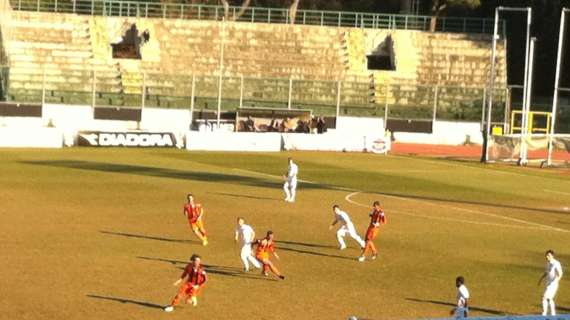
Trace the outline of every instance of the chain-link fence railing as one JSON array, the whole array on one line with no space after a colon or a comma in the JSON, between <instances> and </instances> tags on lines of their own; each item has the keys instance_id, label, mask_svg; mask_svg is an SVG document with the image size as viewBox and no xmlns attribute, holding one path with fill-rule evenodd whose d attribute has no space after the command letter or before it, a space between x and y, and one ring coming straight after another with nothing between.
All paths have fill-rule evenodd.
<instances>
[{"instance_id":1,"label":"chain-link fence railing","mask_svg":"<svg viewBox=\"0 0 570 320\"><path fill-rule=\"evenodd\" d=\"M179 108L209 111L221 111L234 110L240 107L251 107L313 110L313 114L327 116L359 116L410 119L464 121L480 121L489 95L486 88L400 84L387 85L368 82L338 81L321 81L240 77L141 73L123 72L119 75L112 75L95 71L55 69L31 70L13 75L8 83L8 68L3 68L4 92L8 100L22 102L49 103L98 106ZM496 89L493 95L493 122L508 122L508 90Z\"/></svg>"},{"instance_id":2,"label":"chain-link fence railing","mask_svg":"<svg viewBox=\"0 0 570 320\"><path fill-rule=\"evenodd\" d=\"M243 10L238 6L229 6L227 13L222 5L184 4L153 2L83 0L10 0L13 10L26 11L68 13L109 16L155 18L196 19L201 20L221 20L224 16L229 20L256 23L273 23L290 24L292 19L291 13L288 9L280 8L249 7ZM297 10L294 20L295 24L337 27L369 28L376 29L430 30L431 20L435 19L435 30L442 32L476 33L493 34L494 20L481 18L445 17L434 18L430 16L387 14L352 12L305 10Z\"/></svg>"}]
</instances>

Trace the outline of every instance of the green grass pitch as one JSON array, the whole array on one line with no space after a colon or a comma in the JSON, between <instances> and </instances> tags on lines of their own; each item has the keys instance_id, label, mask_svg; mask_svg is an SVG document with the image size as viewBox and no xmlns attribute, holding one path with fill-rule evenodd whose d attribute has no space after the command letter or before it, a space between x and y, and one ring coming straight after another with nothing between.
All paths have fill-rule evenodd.
<instances>
[{"instance_id":1,"label":"green grass pitch","mask_svg":"<svg viewBox=\"0 0 570 320\"><path fill-rule=\"evenodd\" d=\"M536 285L545 265L544 250L554 249L564 268L570 272L570 210L570 175L566 172L488 165L435 159L343 153L201 153L178 150L104 149L74 149L54 150L0 150L0 244L0 319L346 319L350 314L369 319L447 317L455 298L454 278L462 274L471 293L472 315L539 314L542 288ZM244 216L260 236L268 229L274 230L281 259L276 264L287 277L285 282L263 277L256 272L243 274L233 236L236 216ZM389 220L375 242L380 251L379 260L359 263L357 244L347 237L348 250L338 251L334 232L327 229L333 218L331 206L336 203L349 212L361 236L367 227L369 207L373 200L381 200ZM169 302L178 289L172 286L192 253L201 254L211 277L195 309L185 304L170 315L159 309ZM211 242L205 248L198 243L181 212L187 192L192 192L205 208L205 224ZM301 169L297 203L284 203L279 176L285 172L287 156L293 156ZM562 279L557 301L560 313L570 312L570 275Z\"/></svg>"}]
</instances>

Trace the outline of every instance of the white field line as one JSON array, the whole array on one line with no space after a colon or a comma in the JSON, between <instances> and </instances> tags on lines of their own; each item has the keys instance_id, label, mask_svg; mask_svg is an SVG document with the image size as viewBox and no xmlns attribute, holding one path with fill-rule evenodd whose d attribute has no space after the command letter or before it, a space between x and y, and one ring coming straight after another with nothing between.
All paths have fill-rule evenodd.
<instances>
[{"instance_id":1,"label":"white field line","mask_svg":"<svg viewBox=\"0 0 570 320\"><path fill-rule=\"evenodd\" d=\"M427 201L421 201L426 203L458 210L464 210L479 215L489 215L501 219L510 220L521 223L528 224L527 226L514 225L510 224L474 221L468 220L443 217L425 216L411 213L399 210L392 210L390 211L413 217L417 217L421 218L439 220L474 224L491 226L521 229L543 230L565 232L570 232L570 231L553 227L551 226L531 222L527 221L493 214L479 211L460 208L456 207L430 203ZM351 199L354 196L362 192L358 191L347 195L344 199L348 202L361 207L370 208L370 206L358 202ZM399 197L384 195L385 196L407 201L416 199L408 199Z\"/></svg>"},{"instance_id":2,"label":"white field line","mask_svg":"<svg viewBox=\"0 0 570 320\"><path fill-rule=\"evenodd\" d=\"M483 222L452 218L440 217L428 216L424 216L403 211L393 209L389 211L412 217L445 221L467 223L481 225L498 227L505 228L503 227L519 229L544 230L551 230L548 228L543 228L527 226L520 226L509 224L499 223ZM346 196L345 200L355 205L360 206L366 208L371 207L353 200L348 197L354 194L349 194L351 195Z\"/></svg>"},{"instance_id":3,"label":"white field line","mask_svg":"<svg viewBox=\"0 0 570 320\"><path fill-rule=\"evenodd\" d=\"M507 217L482 211L463 208L436 203L425 200L421 200L398 196L389 195L381 193L375 193L380 195L406 201L413 201L425 203L433 206L437 206L480 215L488 216L510 221L529 225L527 226L516 226L508 224L502 224L479 222L475 222L467 220L438 217L428 217L405 212L399 212L411 216L435 219L470 223L475 224L480 224L498 226L504 226L516 228L523 228L541 230L552 230L567 233L569 233L570 231L550 226L510 217ZM364 192L360 191L355 191L354 189L332 186L333 189L344 191L351 191L352 193L346 196L345 200L351 203L368 208L371 207L356 203L349 199L356 194ZM272 179L283 180L283 178L279 176L243 169L234 168L233 170L250 174L272 178ZM315 182L298 179L301 182L312 184L318 184Z\"/></svg>"},{"instance_id":4,"label":"white field line","mask_svg":"<svg viewBox=\"0 0 570 320\"><path fill-rule=\"evenodd\" d=\"M531 177L535 176L517 172L505 171L493 168L476 166L472 166L459 163L453 163L448 160L441 158L441 161L432 160L428 158L414 158L422 161L431 163L439 165L443 165L453 167L460 167L472 169L476 169L488 171L492 171L499 174L503 174L520 176ZM402 155L391 155L391 157L405 158L409 159L410 158Z\"/></svg>"},{"instance_id":5,"label":"white field line","mask_svg":"<svg viewBox=\"0 0 570 320\"><path fill-rule=\"evenodd\" d=\"M554 191L556 190L543 189L543 191L550 193L565 195L566 195L570 196L570 193L568 192Z\"/></svg>"},{"instance_id":6,"label":"white field line","mask_svg":"<svg viewBox=\"0 0 570 320\"><path fill-rule=\"evenodd\" d=\"M475 214L480 215L492 217L519 223L526 224L532 226L538 227L542 229L549 229L558 231L563 232L570 232L570 231L543 224L537 223L515 218L500 215L482 211L448 205L438 203L434 203L429 201L402 197L396 196L386 195L381 193L377 193L385 196L407 201L414 201L424 203L429 205L442 207L451 209Z\"/></svg>"}]
</instances>

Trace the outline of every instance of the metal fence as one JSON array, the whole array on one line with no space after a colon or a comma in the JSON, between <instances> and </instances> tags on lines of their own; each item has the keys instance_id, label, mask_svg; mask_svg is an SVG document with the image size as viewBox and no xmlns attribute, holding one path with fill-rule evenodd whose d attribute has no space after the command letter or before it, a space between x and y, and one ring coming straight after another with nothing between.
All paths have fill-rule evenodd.
<instances>
[{"instance_id":1,"label":"metal fence","mask_svg":"<svg viewBox=\"0 0 570 320\"><path fill-rule=\"evenodd\" d=\"M9 27L11 15L10 6L8 0L0 0L0 66L5 65L9 65L7 39L9 39L10 31ZM9 68L0 68L0 100L5 100L7 95Z\"/></svg>"},{"instance_id":2,"label":"metal fence","mask_svg":"<svg viewBox=\"0 0 570 320\"><path fill-rule=\"evenodd\" d=\"M146 108L150 107L191 109L215 112L233 110L239 107L253 107L295 109L312 109L314 114L329 116L341 115L414 119L431 119L465 121L481 121L485 101L489 93L486 88L441 86L373 85L369 82L331 81L321 81L217 76L125 73L121 74L122 84L118 84L107 76L99 76L97 72L89 71L47 69L27 75L15 75L6 98L11 101L39 103ZM496 89L494 93L494 109L493 120L503 122L508 95L506 89ZM124 79L130 79L128 86Z\"/></svg>"},{"instance_id":3,"label":"metal fence","mask_svg":"<svg viewBox=\"0 0 570 320\"><path fill-rule=\"evenodd\" d=\"M194 5L150 2L84 0L10 0L13 10L24 11L69 13L92 15L128 17L189 19L206 20L220 20L227 15L223 6L198 4ZM340 27L371 28L415 30L429 31L432 17L428 16L330 11L304 10L298 10L294 24ZM291 23L291 16L288 9L251 7L240 13L240 7L230 6L227 16L228 20L256 23L271 23L286 24ZM481 18L440 17L436 19L435 31L459 33L474 33L493 34L494 20ZM501 20L501 30L504 30L504 24Z\"/></svg>"}]
</instances>

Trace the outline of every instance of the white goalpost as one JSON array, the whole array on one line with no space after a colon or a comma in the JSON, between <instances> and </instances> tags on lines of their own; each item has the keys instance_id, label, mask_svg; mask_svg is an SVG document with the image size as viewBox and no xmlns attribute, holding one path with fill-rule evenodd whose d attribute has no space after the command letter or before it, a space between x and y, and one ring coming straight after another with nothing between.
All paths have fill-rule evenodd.
<instances>
[{"instance_id":1,"label":"white goalpost","mask_svg":"<svg viewBox=\"0 0 570 320\"><path fill-rule=\"evenodd\" d=\"M565 31L565 21L566 15L570 10L569 8L563 8L561 15L559 36L557 58L555 79L553 101L552 107L551 122L548 143L548 152L546 162L547 166L553 166L553 155L556 145L555 143L557 139L556 134L556 123L558 108L559 99L559 95L560 91L570 92L570 88L560 88L560 77L563 54L564 49Z\"/></svg>"},{"instance_id":2,"label":"white goalpost","mask_svg":"<svg viewBox=\"0 0 570 320\"><path fill-rule=\"evenodd\" d=\"M529 73L531 47L531 43L532 9L531 7L506 7L500 6L495 9L494 28L492 42L491 68L488 92L492 92L489 96L487 102L486 128L483 131L485 142L482 159L486 162L493 161L490 151L491 146L494 142L494 137L491 131L493 100L493 94L495 81L497 46L497 41L499 37L498 31L499 27L499 19L500 13L504 11L509 12L515 12L526 13L527 15L525 58L525 65L523 89L523 123L525 123L525 114L524 110L530 110L530 104L527 99L530 95L529 84L530 80Z\"/></svg>"},{"instance_id":3,"label":"white goalpost","mask_svg":"<svg viewBox=\"0 0 570 320\"><path fill-rule=\"evenodd\" d=\"M523 105L521 111L511 111L511 119L510 132L504 135L491 135L490 128L490 111L487 117L487 128L488 140L486 148L486 161L495 161L515 162L519 165L536 165L541 167L550 166L570 166L570 134L561 134L556 132L556 123L561 93L570 93L570 88L561 87L561 71L563 60L566 23L566 14L570 12L569 8L564 8L561 13L560 31L558 45L558 52L552 109L551 112L531 111L531 97L533 77L535 38L531 39L527 54L523 92ZM529 7L528 16L528 25L530 28L530 20L531 16ZM492 106L492 101L489 101L489 110ZM517 11L527 10L519 7ZM501 8L502 11L510 8ZM493 85L492 79L489 85Z\"/></svg>"}]
</instances>

